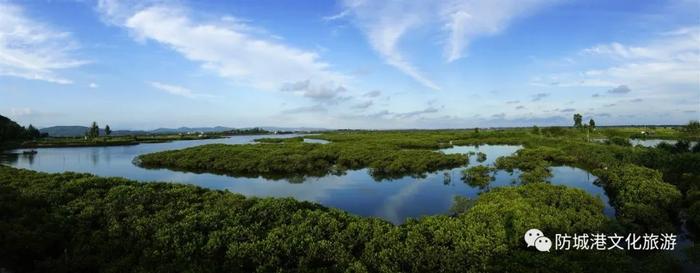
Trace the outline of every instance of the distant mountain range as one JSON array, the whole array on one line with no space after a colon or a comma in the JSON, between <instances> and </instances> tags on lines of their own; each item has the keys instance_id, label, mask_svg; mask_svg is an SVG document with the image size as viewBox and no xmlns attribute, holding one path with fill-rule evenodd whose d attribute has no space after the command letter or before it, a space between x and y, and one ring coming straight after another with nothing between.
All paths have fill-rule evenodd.
<instances>
[{"instance_id":1,"label":"distant mountain range","mask_svg":"<svg viewBox=\"0 0 700 273\"><path fill-rule=\"evenodd\" d=\"M172 134L192 132L219 132L228 131L236 129L250 129L254 127L242 128L235 128L219 126L214 127L191 127L169 128L160 128L153 130L146 131L142 130L113 130L111 135L115 136L130 135L164 134ZM86 126L53 126L40 129L40 133L47 133L51 136L56 137L69 137L84 136L86 131L90 129ZM270 131L291 131L295 132L306 131L325 131L329 129L317 128L300 127L296 128L292 127L255 127ZM104 135L104 129L100 128L100 135Z\"/></svg>"}]
</instances>

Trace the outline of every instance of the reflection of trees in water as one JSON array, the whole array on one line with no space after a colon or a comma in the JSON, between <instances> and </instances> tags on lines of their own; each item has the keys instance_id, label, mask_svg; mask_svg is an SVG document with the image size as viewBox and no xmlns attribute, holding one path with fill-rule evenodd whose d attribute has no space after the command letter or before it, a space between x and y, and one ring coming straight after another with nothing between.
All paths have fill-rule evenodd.
<instances>
[{"instance_id":1,"label":"reflection of trees in water","mask_svg":"<svg viewBox=\"0 0 700 273\"><path fill-rule=\"evenodd\" d=\"M6 153L4 154L0 154L0 163L4 163L8 164L15 165L19 162L20 157L30 165L33 165L35 158L36 155L33 153Z\"/></svg>"},{"instance_id":2,"label":"reflection of trees in water","mask_svg":"<svg viewBox=\"0 0 700 273\"><path fill-rule=\"evenodd\" d=\"M99 153L98 149L91 149L91 152L90 157L93 164L93 165L97 165L97 164L99 161Z\"/></svg>"},{"instance_id":3,"label":"reflection of trees in water","mask_svg":"<svg viewBox=\"0 0 700 273\"><path fill-rule=\"evenodd\" d=\"M107 151L103 155L103 159L108 165L111 161L111 153Z\"/></svg>"},{"instance_id":4,"label":"reflection of trees in water","mask_svg":"<svg viewBox=\"0 0 700 273\"><path fill-rule=\"evenodd\" d=\"M26 159L29 164L29 165L33 165L35 157L35 154L25 154L22 156Z\"/></svg>"},{"instance_id":5,"label":"reflection of trees in water","mask_svg":"<svg viewBox=\"0 0 700 273\"><path fill-rule=\"evenodd\" d=\"M15 153L8 153L6 154L0 154L0 162L2 163L15 164L18 162L19 158L19 154Z\"/></svg>"},{"instance_id":6,"label":"reflection of trees in water","mask_svg":"<svg viewBox=\"0 0 700 273\"><path fill-rule=\"evenodd\" d=\"M446 170L443 174L443 184L445 185L449 185L451 183L452 179L451 173L447 171Z\"/></svg>"},{"instance_id":7,"label":"reflection of trees in water","mask_svg":"<svg viewBox=\"0 0 700 273\"><path fill-rule=\"evenodd\" d=\"M305 176L301 175L297 175L290 177L286 180L290 183L295 184L299 184L303 183L306 179Z\"/></svg>"},{"instance_id":8,"label":"reflection of trees in water","mask_svg":"<svg viewBox=\"0 0 700 273\"><path fill-rule=\"evenodd\" d=\"M477 152L477 162L482 163L487 160L487 155L485 153L481 152Z\"/></svg>"}]
</instances>

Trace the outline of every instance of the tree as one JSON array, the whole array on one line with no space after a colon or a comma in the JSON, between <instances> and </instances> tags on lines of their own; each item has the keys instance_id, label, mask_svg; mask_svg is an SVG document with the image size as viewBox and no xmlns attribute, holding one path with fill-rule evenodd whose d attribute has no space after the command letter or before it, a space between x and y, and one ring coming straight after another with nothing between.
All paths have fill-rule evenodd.
<instances>
[{"instance_id":1,"label":"tree","mask_svg":"<svg viewBox=\"0 0 700 273\"><path fill-rule=\"evenodd\" d=\"M574 127L579 128L583 127L582 126L582 115L581 115L578 113L577 113L573 115L574 123Z\"/></svg>"},{"instance_id":2,"label":"tree","mask_svg":"<svg viewBox=\"0 0 700 273\"><path fill-rule=\"evenodd\" d=\"M1 115L0 116L0 143L6 141L17 140L21 139L25 137L24 128L15 122Z\"/></svg>"},{"instance_id":3,"label":"tree","mask_svg":"<svg viewBox=\"0 0 700 273\"><path fill-rule=\"evenodd\" d=\"M541 132L540 133L540 129L539 127L535 125L535 126L532 127L532 133L535 134L539 135Z\"/></svg>"},{"instance_id":4,"label":"tree","mask_svg":"<svg viewBox=\"0 0 700 273\"><path fill-rule=\"evenodd\" d=\"M95 138L99 136L99 128L96 122L93 122L88 132L88 137L91 138Z\"/></svg>"},{"instance_id":5,"label":"tree","mask_svg":"<svg viewBox=\"0 0 700 273\"><path fill-rule=\"evenodd\" d=\"M474 128L474 133L478 134L479 132L479 128L477 127Z\"/></svg>"},{"instance_id":6,"label":"tree","mask_svg":"<svg viewBox=\"0 0 700 273\"><path fill-rule=\"evenodd\" d=\"M32 125L31 124L27 127L26 132L26 133L28 137L33 139L41 137L41 134L39 130Z\"/></svg>"},{"instance_id":7,"label":"tree","mask_svg":"<svg viewBox=\"0 0 700 273\"><path fill-rule=\"evenodd\" d=\"M106 125L104 131L106 136L110 136L112 132L110 126L108 125Z\"/></svg>"},{"instance_id":8,"label":"tree","mask_svg":"<svg viewBox=\"0 0 700 273\"><path fill-rule=\"evenodd\" d=\"M684 128L686 132L691 133L700 133L700 121L696 120L692 120Z\"/></svg>"},{"instance_id":9,"label":"tree","mask_svg":"<svg viewBox=\"0 0 700 273\"><path fill-rule=\"evenodd\" d=\"M589 121L589 128L590 130L594 130L595 129L595 125L596 125L594 120L591 118Z\"/></svg>"}]
</instances>

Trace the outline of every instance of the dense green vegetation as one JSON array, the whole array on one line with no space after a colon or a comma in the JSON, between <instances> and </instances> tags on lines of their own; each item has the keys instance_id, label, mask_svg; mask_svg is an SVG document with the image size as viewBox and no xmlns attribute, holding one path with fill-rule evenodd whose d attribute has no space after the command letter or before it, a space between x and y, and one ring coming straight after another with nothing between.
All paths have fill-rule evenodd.
<instances>
[{"instance_id":1,"label":"dense green vegetation","mask_svg":"<svg viewBox=\"0 0 700 273\"><path fill-rule=\"evenodd\" d=\"M292 137L290 138L263 138L255 139L255 142L262 143L288 143L301 142L305 141L303 137Z\"/></svg>"},{"instance_id":2,"label":"dense green vegetation","mask_svg":"<svg viewBox=\"0 0 700 273\"><path fill-rule=\"evenodd\" d=\"M357 217L341 211L291 199L251 198L223 191L209 190L187 185L164 183L140 183L117 178L103 178L74 173L46 174L0 166L0 267L13 272L169 272L670 272L678 270L675 263L663 253L651 251L635 253L620 251L559 251L541 253L524 246L521 234L535 226L548 234L616 231L619 227L602 214L603 203L580 190L540 183L495 189L482 195L454 216L430 216L395 226L380 219Z\"/></svg>"},{"instance_id":3,"label":"dense green vegetation","mask_svg":"<svg viewBox=\"0 0 700 273\"><path fill-rule=\"evenodd\" d=\"M37 128L30 124L27 128L21 126L15 122L1 115L0 116L0 148L7 146L10 144L27 140L31 139L35 139L47 136L41 134Z\"/></svg>"},{"instance_id":4,"label":"dense green vegetation","mask_svg":"<svg viewBox=\"0 0 700 273\"><path fill-rule=\"evenodd\" d=\"M337 173L345 170L369 167L373 176L377 178L384 178L409 174L420 175L426 172L461 166L467 162L467 155L446 155L442 153L425 149L401 149L395 146L373 144L359 145L337 143L321 144L303 143L298 139L283 140L271 139L260 139L259 142L276 143L269 144L234 145L216 144L206 145L179 150L154 153L140 156L138 160L142 166L154 168L163 167L199 172L210 172L241 176L262 176L268 178L301 175L321 176L331 172Z\"/></svg>"},{"instance_id":5,"label":"dense green vegetation","mask_svg":"<svg viewBox=\"0 0 700 273\"><path fill-rule=\"evenodd\" d=\"M485 166L481 165L477 165L463 170L462 179L467 183L472 186L477 186L481 188L484 188L490 184L494 179L490 174L493 170L492 168Z\"/></svg>"},{"instance_id":6,"label":"dense green vegetation","mask_svg":"<svg viewBox=\"0 0 700 273\"><path fill-rule=\"evenodd\" d=\"M605 182L605 186L618 211L617 219L624 224L636 225L631 230L657 232L666 232L674 230L671 224L681 198L680 191L671 184L663 182L659 171L631 164L627 164L606 169L598 169L594 172Z\"/></svg>"}]
</instances>

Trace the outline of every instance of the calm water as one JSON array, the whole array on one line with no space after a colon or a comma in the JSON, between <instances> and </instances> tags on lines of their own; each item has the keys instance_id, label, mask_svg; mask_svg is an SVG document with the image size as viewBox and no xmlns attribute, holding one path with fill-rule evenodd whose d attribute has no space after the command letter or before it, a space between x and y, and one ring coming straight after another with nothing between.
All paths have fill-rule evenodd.
<instances>
[{"instance_id":1,"label":"calm water","mask_svg":"<svg viewBox=\"0 0 700 273\"><path fill-rule=\"evenodd\" d=\"M677 140L659 139L630 139L630 143L634 146L641 145L639 146L648 147L654 147L663 142L673 145L674 145L678 142ZM592 139L593 141L600 142L604 142L608 139ZM698 143L696 142L698 141L691 141L690 144L692 146Z\"/></svg>"},{"instance_id":2,"label":"calm water","mask_svg":"<svg viewBox=\"0 0 700 273\"><path fill-rule=\"evenodd\" d=\"M317 202L327 206L339 208L359 215L380 217L395 223L400 223L410 217L447 213L456 195L476 197L481 193L494 187L514 185L518 183L518 171L512 174L502 171L495 172L495 180L486 188L472 187L461 181L461 171L465 168L458 168L428 174L421 178L407 177L398 179L377 181L368 174L367 170L348 171L345 175L339 176L330 175L316 178L307 178L302 181L294 180L268 180L260 178L240 178L209 174L198 174L161 169L157 170L140 168L131 162L138 155L165 150L178 149L205 144L217 143L238 144L252 143L254 139L262 137L293 137L298 135L267 136L236 136L224 139L199 140L152 144L142 144L130 146L62 148L47 148L37 149L37 155L23 155L21 150L11 151L20 154L15 156L3 156L0 161L4 164L16 167L46 172L61 172L68 171L92 173L101 176L116 176L143 181L168 181L194 184L204 187L216 189L225 189L249 196L272 197L293 197L297 199ZM568 167L553 167L552 184L560 184L581 188L602 199L606 205L605 212L609 216L614 215L614 210L609 206L607 197L602 189L594 184L595 177L580 169ZM497 157L510 155L522 147L507 145L482 145L478 146L462 146L441 150L446 153L455 153L482 152L488 156L484 162L477 162L476 156L470 156L470 166L481 164L491 165ZM309 142L327 143L323 141L305 139Z\"/></svg>"},{"instance_id":3,"label":"calm water","mask_svg":"<svg viewBox=\"0 0 700 273\"><path fill-rule=\"evenodd\" d=\"M655 139L631 139L630 142L633 146L640 145L646 147L654 147L663 142L665 142L669 144L674 145L679 141L675 140ZM695 141L691 141L690 144L692 146L698 143Z\"/></svg>"}]
</instances>

